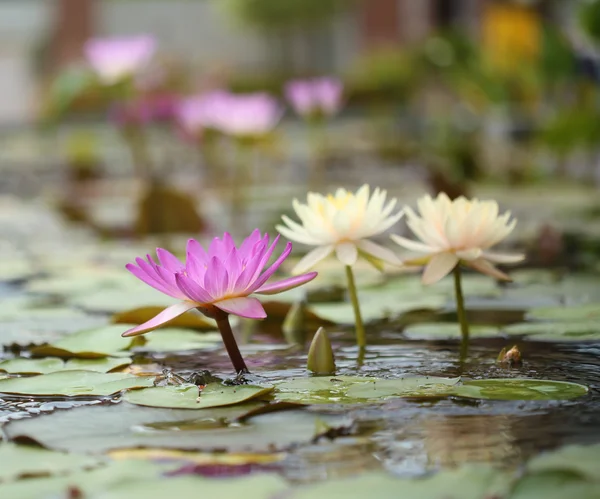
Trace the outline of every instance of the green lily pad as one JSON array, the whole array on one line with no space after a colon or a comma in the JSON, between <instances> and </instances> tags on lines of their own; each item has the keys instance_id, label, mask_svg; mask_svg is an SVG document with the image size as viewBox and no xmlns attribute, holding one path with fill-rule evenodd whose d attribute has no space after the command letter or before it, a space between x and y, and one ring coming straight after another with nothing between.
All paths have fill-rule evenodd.
<instances>
[{"instance_id":1,"label":"green lily pad","mask_svg":"<svg viewBox=\"0 0 600 499\"><path fill-rule=\"evenodd\" d=\"M589 304L575 305L567 307L544 307L531 309L528 313L526 317L533 320L545 320L568 321L574 321L589 320L593 319L600 320L600 304L596 303L591 303Z\"/></svg>"},{"instance_id":2,"label":"green lily pad","mask_svg":"<svg viewBox=\"0 0 600 499\"><path fill-rule=\"evenodd\" d=\"M588 393L588 388L583 385L568 382L530 379L488 379L482 380L465 381L460 385L455 386L454 394L462 397L499 400L565 400L579 397Z\"/></svg>"},{"instance_id":3,"label":"green lily pad","mask_svg":"<svg viewBox=\"0 0 600 499\"><path fill-rule=\"evenodd\" d=\"M292 401L306 404L341 403L353 403L364 402L368 399L373 401L384 400L391 397L430 396L438 396L452 393L452 387L458 382L460 378L418 377L407 377L392 379L381 379L369 377L345 376L316 377L296 378L274 383L276 388L275 395L276 400Z\"/></svg>"},{"instance_id":4,"label":"green lily pad","mask_svg":"<svg viewBox=\"0 0 600 499\"><path fill-rule=\"evenodd\" d=\"M50 344L34 347L31 351L33 355L40 356L74 357L85 358L99 358L108 356L123 355L127 354L124 350L128 349L133 343L141 340L134 338L124 338L120 335L128 329L135 326L131 325L110 325L101 328L89 330L81 331L60 339Z\"/></svg>"},{"instance_id":5,"label":"green lily pad","mask_svg":"<svg viewBox=\"0 0 600 499\"><path fill-rule=\"evenodd\" d=\"M348 416L319 414L301 410L267 413L244 420L243 424L236 423L236 418L245 414L252 408L262 407L264 403L251 401L238 405L210 408L200 411L191 411L187 409L157 408L134 405L124 401L118 404L83 406L42 415L35 418L12 420L2 428L9 437L26 436L35 440L50 449L97 454L102 454L110 450L129 448L161 448L187 450L242 452L274 452L311 441L324 424L332 428L351 425L352 421Z\"/></svg>"},{"instance_id":6,"label":"green lily pad","mask_svg":"<svg viewBox=\"0 0 600 499\"><path fill-rule=\"evenodd\" d=\"M566 472L558 472L554 471L530 474L526 475L517 482L511 492L510 499L563 499L567 498L580 499L597 499L600 495L600 483L582 480L577 474Z\"/></svg>"},{"instance_id":7,"label":"green lily pad","mask_svg":"<svg viewBox=\"0 0 600 499\"><path fill-rule=\"evenodd\" d=\"M58 476L39 478L32 478L4 484L0 482L0 497L7 498L32 499L41 499L51 497L68 497L69 489L76 488L82 492L86 498L94 494L101 493L117 485L131 481L153 480L160 477L161 473L175 469L180 465L171 463L167 464L138 460L124 460L114 462L108 461L103 465L87 471L76 471ZM77 454L67 454L78 463L83 463L87 460L95 459L93 457ZM50 451L49 457L64 454ZM57 474L53 470L53 475Z\"/></svg>"},{"instance_id":8,"label":"green lily pad","mask_svg":"<svg viewBox=\"0 0 600 499\"><path fill-rule=\"evenodd\" d=\"M203 349L208 347L211 348L222 345L222 340L219 332L211 332L199 333L188 329L172 328L165 328L154 331L145 336L146 343L138 349L148 352L174 352Z\"/></svg>"},{"instance_id":9,"label":"green lily pad","mask_svg":"<svg viewBox=\"0 0 600 499\"><path fill-rule=\"evenodd\" d=\"M134 376L122 373L100 373L92 371L76 370L61 371L29 377L7 378L0 380L0 393L24 395L51 395L74 396L108 396L126 389L148 387L153 385L155 376Z\"/></svg>"},{"instance_id":10,"label":"green lily pad","mask_svg":"<svg viewBox=\"0 0 600 499\"><path fill-rule=\"evenodd\" d=\"M503 332L508 335L531 336L533 340L540 341L571 341L575 342L600 340L600 322L591 320L578 320L566 322L530 322L514 324L503 328Z\"/></svg>"},{"instance_id":11,"label":"green lily pad","mask_svg":"<svg viewBox=\"0 0 600 499\"><path fill-rule=\"evenodd\" d=\"M571 445L563 447L551 452L547 452L535 457L528 462L526 468L527 472L531 473L546 472L571 472L577 474L582 478L594 481L600 482L600 444L593 445Z\"/></svg>"},{"instance_id":12,"label":"green lily pad","mask_svg":"<svg viewBox=\"0 0 600 499\"><path fill-rule=\"evenodd\" d=\"M403 336L412 340L438 340L459 339L462 337L459 323L424 323L422 324L414 324L405 328L403 332ZM470 337L477 338L490 338L499 337L499 328L490 326L471 326L469 329Z\"/></svg>"},{"instance_id":13,"label":"green lily pad","mask_svg":"<svg viewBox=\"0 0 600 499\"><path fill-rule=\"evenodd\" d=\"M19 358L7 360L0 362L0 371L15 374L47 374L52 372L68 370L85 370L105 373L130 364L132 359L127 357L115 358L108 357L97 359L79 359L75 358L67 361L56 357L50 357L41 359L29 359Z\"/></svg>"},{"instance_id":14,"label":"green lily pad","mask_svg":"<svg viewBox=\"0 0 600 499\"><path fill-rule=\"evenodd\" d=\"M156 407L184 409L203 409L238 404L253 399L263 397L273 391L273 387L249 385L227 386L216 383L210 383L200 391L197 385L190 384L175 386L165 386L148 388L129 392L124 395L124 400L137 405Z\"/></svg>"},{"instance_id":15,"label":"green lily pad","mask_svg":"<svg viewBox=\"0 0 600 499\"><path fill-rule=\"evenodd\" d=\"M86 294L73 296L70 300L71 304L81 308L90 312L112 314L128 310L151 306L166 308L174 303L173 298L163 294L147 286L133 289L102 289Z\"/></svg>"},{"instance_id":16,"label":"green lily pad","mask_svg":"<svg viewBox=\"0 0 600 499\"><path fill-rule=\"evenodd\" d=\"M2 465L0 469L0 483L12 481L24 476L28 477L60 474L73 471L95 467L103 463L103 461L95 457L57 452L35 447L17 445L10 443L0 443L0 461ZM2 494L1 497L9 497Z\"/></svg>"},{"instance_id":17,"label":"green lily pad","mask_svg":"<svg viewBox=\"0 0 600 499\"><path fill-rule=\"evenodd\" d=\"M311 486L301 487L291 494L290 499L309 499L313 498L344 499L352 497L373 497L379 499L417 498L422 499L477 499L497 497L505 497L509 490L510 479L508 474L488 466L479 465L463 466L456 470L442 471L424 479L405 478L401 479L380 473L373 473L363 474L357 477L339 480L331 480Z\"/></svg>"}]
</instances>

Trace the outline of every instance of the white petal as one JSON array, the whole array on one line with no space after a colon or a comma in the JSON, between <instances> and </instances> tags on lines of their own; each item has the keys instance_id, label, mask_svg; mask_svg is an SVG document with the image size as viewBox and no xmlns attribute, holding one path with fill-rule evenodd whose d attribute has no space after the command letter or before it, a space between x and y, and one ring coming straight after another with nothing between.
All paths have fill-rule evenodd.
<instances>
[{"instance_id":1,"label":"white petal","mask_svg":"<svg viewBox=\"0 0 600 499\"><path fill-rule=\"evenodd\" d=\"M390 236L392 240L401 246L409 250L424 253L431 253L436 252L434 248L423 243L405 238L394 234Z\"/></svg>"},{"instance_id":2,"label":"white petal","mask_svg":"<svg viewBox=\"0 0 600 499\"><path fill-rule=\"evenodd\" d=\"M334 245L327 245L318 247L311 251L302 258L296 265L292 271L293 274L300 274L305 272L311 268L319 262L324 259L332 253L334 249Z\"/></svg>"},{"instance_id":3,"label":"white petal","mask_svg":"<svg viewBox=\"0 0 600 499\"><path fill-rule=\"evenodd\" d=\"M394 252L389 249L384 247L369 240L365 239L357 242L357 246L360 250L373 256L379 259L395 265L402 265L402 260L396 256Z\"/></svg>"},{"instance_id":4,"label":"white petal","mask_svg":"<svg viewBox=\"0 0 600 499\"><path fill-rule=\"evenodd\" d=\"M509 254L489 252L484 252L482 256L485 259L497 263L517 263L522 261L527 257L523 254Z\"/></svg>"},{"instance_id":5,"label":"white petal","mask_svg":"<svg viewBox=\"0 0 600 499\"><path fill-rule=\"evenodd\" d=\"M422 279L423 284L432 284L440 280L453 270L458 263L459 260L457 256L452 253L439 253L431 258L425 269Z\"/></svg>"},{"instance_id":6,"label":"white petal","mask_svg":"<svg viewBox=\"0 0 600 499\"><path fill-rule=\"evenodd\" d=\"M468 260L466 261L474 260L480 257L483 251L479 248L472 248L470 249L457 251L455 252L456 256L462 260Z\"/></svg>"},{"instance_id":7,"label":"white petal","mask_svg":"<svg viewBox=\"0 0 600 499\"><path fill-rule=\"evenodd\" d=\"M350 242L347 242L336 245L335 247L337 258L345 265L351 266L355 264L357 260L358 256L358 252L357 248L355 244Z\"/></svg>"}]
</instances>

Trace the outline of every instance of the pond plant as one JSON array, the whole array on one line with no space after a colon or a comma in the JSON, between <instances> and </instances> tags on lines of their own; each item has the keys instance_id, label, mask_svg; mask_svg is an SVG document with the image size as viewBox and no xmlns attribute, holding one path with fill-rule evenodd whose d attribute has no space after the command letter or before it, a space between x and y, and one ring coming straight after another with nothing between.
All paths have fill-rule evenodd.
<instances>
[{"instance_id":1,"label":"pond plant","mask_svg":"<svg viewBox=\"0 0 600 499\"><path fill-rule=\"evenodd\" d=\"M272 265L264 269L274 252L280 237L276 237L269 246L269 234L261 235L260 230L255 230L237 248L230 233L225 233L223 238L214 238L207 251L194 239L188 240L185 264L169 252L161 248L157 249L158 265L149 254L146 259L136 258L136 264L128 264L127 269L140 280L165 294L182 301L169 307L150 320L123 333L124 337L139 335L150 331L193 309L215 320L232 363L237 373L249 372L239 350L228 319L229 314L251 319L265 319L266 313L259 300L249 295L254 294L273 295L301 285L315 278L316 272L307 273L270 283L266 283L292 251L292 244L288 242L285 249Z\"/></svg>"},{"instance_id":2,"label":"pond plant","mask_svg":"<svg viewBox=\"0 0 600 499\"><path fill-rule=\"evenodd\" d=\"M292 272L296 274L307 271L334 252L339 260L345 267L349 294L354 313L357 346L363 351L367 342L352 268L360 255L380 269L383 262L399 265L401 262L392 251L368 239L385 232L403 217L403 211L394 213L397 201L394 197L386 203L387 191L376 188L371 194L369 185L365 184L354 193L340 187L334 194L323 195L312 192L308 192L306 205L294 199L293 207L301 223L297 223L287 216L281 216L285 225L278 225L277 230L288 239L316 247L298 262Z\"/></svg>"},{"instance_id":3,"label":"pond plant","mask_svg":"<svg viewBox=\"0 0 600 499\"><path fill-rule=\"evenodd\" d=\"M463 348L468 345L469 335L469 328L466 316L461 280L461 264L502 281L511 281L510 277L493 264L518 263L526 257L522 254L499 253L488 250L507 237L514 229L516 221L508 210L500 216L497 201L468 200L462 196L452 201L445 193L441 193L434 199L428 194L417 201L418 214L410 207L405 208L408 226L420 241L415 241L396 235L391 236L396 243L405 248L426 255L405 263L410 264L425 264L422 282L427 285L436 283L453 271L457 312L461 329Z\"/></svg>"}]
</instances>

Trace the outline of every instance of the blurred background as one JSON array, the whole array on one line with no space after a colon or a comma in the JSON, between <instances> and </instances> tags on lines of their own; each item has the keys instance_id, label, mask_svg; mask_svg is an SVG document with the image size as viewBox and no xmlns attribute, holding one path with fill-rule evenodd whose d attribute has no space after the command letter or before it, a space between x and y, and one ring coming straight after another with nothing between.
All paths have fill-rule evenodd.
<instances>
[{"instance_id":1,"label":"blurred background","mask_svg":"<svg viewBox=\"0 0 600 499\"><path fill-rule=\"evenodd\" d=\"M526 219L521 232L543 250L536 258L550 260L565 250L564 231L574 229L573 212L588 234L596 223L600 122L598 47L600 40L600 2L590 0L0 0L0 193L7 199L39 203L40 210L55 208L61 219L85 226L103 237L203 232L273 227L281 213L291 211L290 198L304 198L308 189L324 191L339 186L353 188L365 183L383 186L408 204L424 192L496 197Z\"/></svg>"}]
</instances>

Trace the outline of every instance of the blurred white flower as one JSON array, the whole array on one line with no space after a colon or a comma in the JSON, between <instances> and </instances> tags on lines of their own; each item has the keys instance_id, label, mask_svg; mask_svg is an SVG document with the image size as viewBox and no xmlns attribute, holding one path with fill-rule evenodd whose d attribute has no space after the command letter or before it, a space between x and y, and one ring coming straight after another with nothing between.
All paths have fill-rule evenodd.
<instances>
[{"instance_id":1,"label":"blurred white flower","mask_svg":"<svg viewBox=\"0 0 600 499\"><path fill-rule=\"evenodd\" d=\"M277 230L289 240L317 247L306 255L293 269L293 273L303 273L335 251L338 259L345 265L352 266L360 254L368 258L372 257L398 265L402 263L392 251L367 239L387 230L403 216L402 212L392 214L397 203L397 199L392 199L386 204L386 191L376 188L370 197L370 187L366 184L353 193L341 188L334 193L326 196L311 192L307 195L307 205L294 200L293 207L301 222L301 225L284 215L282 218L286 225L278 225Z\"/></svg>"},{"instance_id":2,"label":"blurred white flower","mask_svg":"<svg viewBox=\"0 0 600 499\"><path fill-rule=\"evenodd\" d=\"M417 201L418 215L410 208L405 208L408 226L421 242L394 235L391 236L394 241L408 250L424 253L425 257L415 261L426 265L422 280L425 285L437 282L453 270L455 266L461 263L498 279L510 281L510 277L495 267L493 263L518 263L526 257L522 254L507 254L487 251L493 246L508 236L515 226L516 221L508 211L500 216L497 201L468 200L462 196L452 201L444 192L433 199L428 194Z\"/></svg>"}]
</instances>

